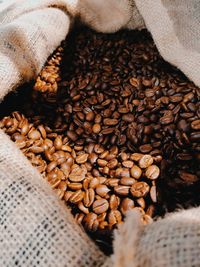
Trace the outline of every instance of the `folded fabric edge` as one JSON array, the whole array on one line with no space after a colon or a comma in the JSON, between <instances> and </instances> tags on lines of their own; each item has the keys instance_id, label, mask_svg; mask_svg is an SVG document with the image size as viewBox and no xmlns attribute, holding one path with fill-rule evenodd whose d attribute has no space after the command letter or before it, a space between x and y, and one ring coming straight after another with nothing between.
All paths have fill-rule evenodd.
<instances>
[{"instance_id":1,"label":"folded fabric edge","mask_svg":"<svg viewBox=\"0 0 200 267\"><path fill-rule=\"evenodd\" d=\"M135 0L137 8L143 17L147 28L151 33L157 47L164 59L178 68L192 81L198 86L200 86L200 54L196 51L192 51L183 47L183 46L178 39L174 30L172 22L167 12L166 8L162 4L161 0L147 0L145 1Z\"/></svg>"}]
</instances>

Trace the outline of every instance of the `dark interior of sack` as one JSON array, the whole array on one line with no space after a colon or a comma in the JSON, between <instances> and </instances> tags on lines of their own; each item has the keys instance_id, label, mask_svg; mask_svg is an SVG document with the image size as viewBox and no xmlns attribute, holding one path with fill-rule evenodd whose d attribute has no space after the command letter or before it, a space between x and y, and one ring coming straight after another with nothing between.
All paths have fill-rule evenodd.
<instances>
[{"instance_id":1,"label":"dark interior of sack","mask_svg":"<svg viewBox=\"0 0 200 267\"><path fill-rule=\"evenodd\" d=\"M93 65L98 64L100 73L115 71L123 81L127 84L132 76L141 82L131 89L141 93L135 93L134 99L139 99L143 104L141 110L133 109L137 129L130 132L137 137L140 128L137 126L142 124L149 127L153 126L149 132L142 129L137 142L129 137L131 143L127 149L129 153L140 152L144 149L145 154L150 153L155 149L159 149L162 159L158 164L161 171L157 184L157 202L154 217L166 214L180 208L187 208L200 205L200 133L200 129L197 125L200 121L200 105L199 100L200 96L199 89L192 84L183 74L174 67L165 62L159 55L149 33L145 30L141 31L124 31L114 34L98 34L88 29L83 28L72 32L67 38L64 47L64 54L61 65L61 78L68 82L64 89L62 84L59 88L57 94L40 93L33 90L34 81L23 86L7 96L0 106L1 119L6 116L10 116L12 112L18 111L26 116L30 122L38 124L36 117L40 116L42 123L52 128L56 128L54 122L62 112L57 109L70 88L69 81L76 79L79 83L79 76L83 81L89 71L92 75ZM110 231L87 231L107 253L111 253L111 245L112 235ZM103 90L111 100L116 95L107 93L116 85L110 85ZM173 117L169 123L164 121L163 117L167 110ZM99 84L94 89L100 93L104 78L99 78ZM156 145L146 153L144 148L145 144ZM82 52L82 66L78 64L78 52ZM94 49L84 53L87 49L93 41ZM57 132L59 134L66 134L67 127ZM115 56L118 60L118 67L113 63ZM120 134L125 134L129 126L127 122L126 129ZM156 131L157 124L162 126ZM104 44L110 43L104 50ZM71 211L77 213L77 207ZM70 124L74 118L69 118ZM105 62L105 69L101 68ZM125 45L119 49L119 54L117 48ZM110 145L108 141L105 147ZM57 100L48 101L52 98ZM66 120L61 123L67 124ZM111 53L112 49L116 53ZM148 84L148 80L153 81ZM147 119L142 121L143 117ZM112 132L109 138L114 134Z\"/></svg>"}]
</instances>

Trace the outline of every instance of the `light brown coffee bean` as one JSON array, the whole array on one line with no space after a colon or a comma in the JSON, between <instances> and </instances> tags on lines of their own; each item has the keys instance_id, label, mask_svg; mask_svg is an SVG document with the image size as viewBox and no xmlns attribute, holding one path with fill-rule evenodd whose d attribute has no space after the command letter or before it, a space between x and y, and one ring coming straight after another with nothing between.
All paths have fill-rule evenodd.
<instances>
[{"instance_id":1,"label":"light brown coffee bean","mask_svg":"<svg viewBox=\"0 0 200 267\"><path fill-rule=\"evenodd\" d=\"M153 157L150 155L144 155L140 158L139 163L140 168L146 168L153 164Z\"/></svg>"},{"instance_id":2,"label":"light brown coffee bean","mask_svg":"<svg viewBox=\"0 0 200 267\"><path fill-rule=\"evenodd\" d=\"M91 231L96 231L98 229L99 223L97 219L97 214L96 214L92 212L88 213L90 214L85 215L84 220L84 225L86 228L87 229Z\"/></svg>"},{"instance_id":3,"label":"light brown coffee bean","mask_svg":"<svg viewBox=\"0 0 200 267\"><path fill-rule=\"evenodd\" d=\"M115 159L111 159L107 164L107 166L109 169L113 169L116 168L118 164L118 160L114 158Z\"/></svg>"},{"instance_id":4,"label":"light brown coffee bean","mask_svg":"<svg viewBox=\"0 0 200 267\"><path fill-rule=\"evenodd\" d=\"M125 177L130 177L130 172L128 168L117 168L115 173L116 177L120 177L118 178Z\"/></svg>"},{"instance_id":5,"label":"light brown coffee bean","mask_svg":"<svg viewBox=\"0 0 200 267\"><path fill-rule=\"evenodd\" d=\"M97 185L96 189L95 190L97 194L103 198L104 197L105 197L110 190L106 185Z\"/></svg>"},{"instance_id":6,"label":"light brown coffee bean","mask_svg":"<svg viewBox=\"0 0 200 267\"><path fill-rule=\"evenodd\" d=\"M135 179L140 179L141 175L142 175L142 171L138 166L134 165L131 169L130 172L131 176Z\"/></svg>"},{"instance_id":7,"label":"light brown coffee bean","mask_svg":"<svg viewBox=\"0 0 200 267\"><path fill-rule=\"evenodd\" d=\"M144 198L137 198L136 201L139 206L143 209L145 209L146 205Z\"/></svg>"},{"instance_id":8,"label":"light brown coffee bean","mask_svg":"<svg viewBox=\"0 0 200 267\"><path fill-rule=\"evenodd\" d=\"M75 182L80 182L84 180L85 178L86 172L88 171L84 171L84 169L78 166L77 166L72 169L70 175L69 173L69 177L70 181ZM74 166L73 164L72 168Z\"/></svg>"},{"instance_id":9,"label":"light brown coffee bean","mask_svg":"<svg viewBox=\"0 0 200 267\"><path fill-rule=\"evenodd\" d=\"M117 209L120 203L120 198L114 194L113 193L110 197L109 202L109 206L111 210L113 210Z\"/></svg>"},{"instance_id":10,"label":"light brown coffee bean","mask_svg":"<svg viewBox=\"0 0 200 267\"><path fill-rule=\"evenodd\" d=\"M92 129L93 133L97 134L100 133L101 129L101 125L96 123L96 124L93 125Z\"/></svg>"},{"instance_id":11,"label":"light brown coffee bean","mask_svg":"<svg viewBox=\"0 0 200 267\"><path fill-rule=\"evenodd\" d=\"M90 188L85 191L85 195L83 201L83 202L86 207L90 207L93 203L95 198L95 193L93 189L91 188Z\"/></svg>"},{"instance_id":12,"label":"light brown coffee bean","mask_svg":"<svg viewBox=\"0 0 200 267\"><path fill-rule=\"evenodd\" d=\"M80 190L82 188L82 184L80 183L70 183L68 184L68 188L70 188L72 190L77 191L75 190Z\"/></svg>"},{"instance_id":13,"label":"light brown coffee bean","mask_svg":"<svg viewBox=\"0 0 200 267\"><path fill-rule=\"evenodd\" d=\"M114 187L114 192L118 195L123 196L127 196L129 194L130 186L119 185Z\"/></svg>"},{"instance_id":14,"label":"light brown coffee bean","mask_svg":"<svg viewBox=\"0 0 200 267\"><path fill-rule=\"evenodd\" d=\"M48 173L52 171L52 170L56 168L57 164L57 162L55 161L50 162L47 166L47 171Z\"/></svg>"},{"instance_id":15,"label":"light brown coffee bean","mask_svg":"<svg viewBox=\"0 0 200 267\"><path fill-rule=\"evenodd\" d=\"M135 205L133 200L129 198L125 198L121 201L120 208L120 209L123 215L126 215L127 211L128 211L134 208Z\"/></svg>"},{"instance_id":16,"label":"light brown coffee bean","mask_svg":"<svg viewBox=\"0 0 200 267\"><path fill-rule=\"evenodd\" d=\"M40 132L36 130L33 130L29 132L28 135L29 138L35 140L37 140L41 138L41 136Z\"/></svg>"},{"instance_id":17,"label":"light brown coffee bean","mask_svg":"<svg viewBox=\"0 0 200 267\"><path fill-rule=\"evenodd\" d=\"M95 200L92 206L93 210L96 214L100 214L106 212L108 210L109 206L109 204L107 200L105 199L98 199L100 200Z\"/></svg>"},{"instance_id":18,"label":"light brown coffee bean","mask_svg":"<svg viewBox=\"0 0 200 267\"><path fill-rule=\"evenodd\" d=\"M79 202L78 205L79 210L83 212L85 214L89 214L89 209L84 206L83 203L84 202Z\"/></svg>"},{"instance_id":19,"label":"light brown coffee bean","mask_svg":"<svg viewBox=\"0 0 200 267\"><path fill-rule=\"evenodd\" d=\"M130 156L131 160L136 161L138 161L142 158L143 154L139 153L133 153L132 155L131 153L131 158Z\"/></svg>"},{"instance_id":20,"label":"light brown coffee bean","mask_svg":"<svg viewBox=\"0 0 200 267\"><path fill-rule=\"evenodd\" d=\"M155 204L157 201L157 194L156 187L157 186L153 185L150 190L150 195L151 199Z\"/></svg>"},{"instance_id":21,"label":"light brown coffee bean","mask_svg":"<svg viewBox=\"0 0 200 267\"><path fill-rule=\"evenodd\" d=\"M83 200L84 194L84 192L80 190L79 190L75 192L70 196L69 201L70 202L74 204L75 204Z\"/></svg>"},{"instance_id":22,"label":"light brown coffee bean","mask_svg":"<svg viewBox=\"0 0 200 267\"><path fill-rule=\"evenodd\" d=\"M130 191L133 196L138 198L145 197L149 191L150 187L149 186L146 182L137 182L135 183L131 186Z\"/></svg>"},{"instance_id":23,"label":"light brown coffee bean","mask_svg":"<svg viewBox=\"0 0 200 267\"><path fill-rule=\"evenodd\" d=\"M108 162L106 160L102 159L98 159L97 162L97 164L101 167L105 167L106 166Z\"/></svg>"},{"instance_id":24,"label":"light brown coffee bean","mask_svg":"<svg viewBox=\"0 0 200 267\"><path fill-rule=\"evenodd\" d=\"M57 136L55 140L54 141L54 146L56 150L60 150L62 147L62 140L60 136Z\"/></svg>"},{"instance_id":25,"label":"light brown coffee bean","mask_svg":"<svg viewBox=\"0 0 200 267\"><path fill-rule=\"evenodd\" d=\"M98 155L97 154L92 152L93 153L89 154L88 159L89 160L91 164L93 164L97 161L98 157Z\"/></svg>"},{"instance_id":26,"label":"light brown coffee bean","mask_svg":"<svg viewBox=\"0 0 200 267\"><path fill-rule=\"evenodd\" d=\"M133 161L129 160L126 160L122 162L122 165L126 168L132 168L134 164Z\"/></svg>"},{"instance_id":27,"label":"light brown coffee bean","mask_svg":"<svg viewBox=\"0 0 200 267\"><path fill-rule=\"evenodd\" d=\"M117 224L121 222L122 220L122 216L120 212L121 211L115 210L111 210L108 214L108 223L112 226Z\"/></svg>"},{"instance_id":28,"label":"light brown coffee bean","mask_svg":"<svg viewBox=\"0 0 200 267\"><path fill-rule=\"evenodd\" d=\"M200 119L196 120L194 120L191 124L191 128L194 130L200 130Z\"/></svg>"},{"instance_id":29,"label":"light brown coffee bean","mask_svg":"<svg viewBox=\"0 0 200 267\"><path fill-rule=\"evenodd\" d=\"M94 177L94 179L93 177L89 184L89 187L93 189L95 189L100 183L98 178Z\"/></svg>"},{"instance_id":30,"label":"light brown coffee bean","mask_svg":"<svg viewBox=\"0 0 200 267\"><path fill-rule=\"evenodd\" d=\"M104 150L103 146L102 146L98 144L97 143L94 147L94 152L98 154L100 154L104 152Z\"/></svg>"},{"instance_id":31,"label":"light brown coffee bean","mask_svg":"<svg viewBox=\"0 0 200 267\"><path fill-rule=\"evenodd\" d=\"M81 154L76 157L76 161L78 164L82 164L86 162L88 158L89 155L86 153L82 154Z\"/></svg>"},{"instance_id":32,"label":"light brown coffee bean","mask_svg":"<svg viewBox=\"0 0 200 267\"><path fill-rule=\"evenodd\" d=\"M68 202L70 198L74 193L73 191L66 191L64 195L64 199L67 203Z\"/></svg>"},{"instance_id":33,"label":"light brown coffee bean","mask_svg":"<svg viewBox=\"0 0 200 267\"><path fill-rule=\"evenodd\" d=\"M133 185L136 181L135 179L128 177L124 177L120 179L120 184L123 185L129 186Z\"/></svg>"},{"instance_id":34,"label":"light brown coffee bean","mask_svg":"<svg viewBox=\"0 0 200 267\"><path fill-rule=\"evenodd\" d=\"M147 168L145 173L146 177L152 180L154 180L158 178L160 173L160 169L155 165L152 165Z\"/></svg>"}]
</instances>

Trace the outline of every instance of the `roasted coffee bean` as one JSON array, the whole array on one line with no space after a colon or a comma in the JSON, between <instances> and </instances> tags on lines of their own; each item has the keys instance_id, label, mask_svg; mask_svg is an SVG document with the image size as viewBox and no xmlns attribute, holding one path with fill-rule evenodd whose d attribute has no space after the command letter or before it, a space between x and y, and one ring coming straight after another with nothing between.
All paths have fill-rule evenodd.
<instances>
[{"instance_id":1,"label":"roasted coffee bean","mask_svg":"<svg viewBox=\"0 0 200 267\"><path fill-rule=\"evenodd\" d=\"M121 211L115 210L111 210L108 214L108 223L112 226L118 224L122 221L122 216L120 212Z\"/></svg>"},{"instance_id":2,"label":"roasted coffee bean","mask_svg":"<svg viewBox=\"0 0 200 267\"><path fill-rule=\"evenodd\" d=\"M148 155L145 155L141 157L139 161L139 164L140 168L146 168L150 166L151 164L152 166L153 160L152 156Z\"/></svg>"},{"instance_id":3,"label":"roasted coffee bean","mask_svg":"<svg viewBox=\"0 0 200 267\"><path fill-rule=\"evenodd\" d=\"M152 180L153 180L157 179L160 173L160 172L159 168L155 165L152 165L147 168L145 173L146 177Z\"/></svg>"},{"instance_id":4,"label":"roasted coffee bean","mask_svg":"<svg viewBox=\"0 0 200 267\"><path fill-rule=\"evenodd\" d=\"M139 206L143 209L145 209L146 205L144 198L140 197L142 198L137 198L136 201Z\"/></svg>"},{"instance_id":5,"label":"roasted coffee bean","mask_svg":"<svg viewBox=\"0 0 200 267\"><path fill-rule=\"evenodd\" d=\"M130 172L131 176L135 179L139 179L140 178L142 174L142 170L136 165L135 165L131 168Z\"/></svg>"},{"instance_id":6,"label":"roasted coffee bean","mask_svg":"<svg viewBox=\"0 0 200 267\"><path fill-rule=\"evenodd\" d=\"M105 197L110 190L106 185L98 185L95 190L97 194L103 198L104 197Z\"/></svg>"},{"instance_id":7,"label":"roasted coffee bean","mask_svg":"<svg viewBox=\"0 0 200 267\"><path fill-rule=\"evenodd\" d=\"M151 199L154 203L157 202L157 194L156 187L157 186L153 185L150 190L150 195Z\"/></svg>"},{"instance_id":8,"label":"roasted coffee bean","mask_svg":"<svg viewBox=\"0 0 200 267\"><path fill-rule=\"evenodd\" d=\"M120 180L120 184L123 185L130 186L134 184L136 182L135 179L128 177L122 177Z\"/></svg>"},{"instance_id":9,"label":"roasted coffee bean","mask_svg":"<svg viewBox=\"0 0 200 267\"><path fill-rule=\"evenodd\" d=\"M196 120L191 123L191 128L195 130L200 130L200 119L198 120Z\"/></svg>"},{"instance_id":10,"label":"roasted coffee bean","mask_svg":"<svg viewBox=\"0 0 200 267\"><path fill-rule=\"evenodd\" d=\"M133 200L129 198L124 198L121 203L120 205L120 209L123 215L126 215L127 211L128 211L134 208L135 205Z\"/></svg>"},{"instance_id":11,"label":"roasted coffee bean","mask_svg":"<svg viewBox=\"0 0 200 267\"><path fill-rule=\"evenodd\" d=\"M102 198L97 200L93 203L92 207L93 209L93 210L96 214L100 214L106 212L108 210L109 206L109 204L107 200Z\"/></svg>"},{"instance_id":12,"label":"roasted coffee bean","mask_svg":"<svg viewBox=\"0 0 200 267\"><path fill-rule=\"evenodd\" d=\"M96 231L98 229L99 223L97 219L97 214L96 214L92 212L91 212L85 216L84 219L84 224L85 228L91 231Z\"/></svg>"},{"instance_id":13,"label":"roasted coffee bean","mask_svg":"<svg viewBox=\"0 0 200 267\"><path fill-rule=\"evenodd\" d=\"M74 204L78 203L83 200L84 195L83 191L79 190L75 192L70 196L69 201L70 202Z\"/></svg>"},{"instance_id":14,"label":"roasted coffee bean","mask_svg":"<svg viewBox=\"0 0 200 267\"><path fill-rule=\"evenodd\" d=\"M130 191L133 196L138 198L143 197L145 197L149 191L149 189L150 189L148 184L145 182L137 182L135 183L131 186Z\"/></svg>"},{"instance_id":15,"label":"roasted coffee bean","mask_svg":"<svg viewBox=\"0 0 200 267\"><path fill-rule=\"evenodd\" d=\"M123 196L127 196L129 193L130 186L118 185L120 186L115 186L114 188L114 192L118 195Z\"/></svg>"},{"instance_id":16,"label":"roasted coffee bean","mask_svg":"<svg viewBox=\"0 0 200 267\"><path fill-rule=\"evenodd\" d=\"M111 210L113 210L117 209L120 203L120 198L114 194L110 196L109 202L109 206Z\"/></svg>"},{"instance_id":17,"label":"roasted coffee bean","mask_svg":"<svg viewBox=\"0 0 200 267\"><path fill-rule=\"evenodd\" d=\"M69 175L69 177L70 181L75 182L80 182L84 180L85 179L86 171L82 168L78 166L74 167Z\"/></svg>"},{"instance_id":18,"label":"roasted coffee bean","mask_svg":"<svg viewBox=\"0 0 200 267\"><path fill-rule=\"evenodd\" d=\"M95 198L95 193L93 189L91 188L90 188L86 190L85 193L84 197L83 202L86 207L90 207L93 203Z\"/></svg>"},{"instance_id":19,"label":"roasted coffee bean","mask_svg":"<svg viewBox=\"0 0 200 267\"><path fill-rule=\"evenodd\" d=\"M80 155L76 157L76 162L79 164L85 163L86 162L88 158L88 154L84 153L85 154L80 154Z\"/></svg>"}]
</instances>

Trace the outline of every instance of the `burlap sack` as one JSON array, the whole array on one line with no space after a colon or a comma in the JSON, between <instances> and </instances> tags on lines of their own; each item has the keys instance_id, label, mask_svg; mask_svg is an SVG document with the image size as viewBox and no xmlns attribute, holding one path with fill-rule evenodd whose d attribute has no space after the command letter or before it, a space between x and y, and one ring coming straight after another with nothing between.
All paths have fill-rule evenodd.
<instances>
[{"instance_id":1,"label":"burlap sack","mask_svg":"<svg viewBox=\"0 0 200 267\"><path fill-rule=\"evenodd\" d=\"M57 198L30 164L4 133L0 132L0 250L0 266L50 266L69 267L78 266L155 267L173 267L200 266L200 208L193 209L176 213L145 227L141 227L138 215L131 212L125 223L115 235L114 246L114 253L111 258L106 258L75 223L70 213ZM146 26L151 32L155 42L163 57L179 68L200 87L200 44L199 40L200 24L200 4L198 0L143 0L109 0L105 1L96 0L5 0L0 2L0 101L10 91L19 85L36 77L50 53L57 47L73 25L73 19L78 16L82 21L98 31L113 32L122 28L140 29Z\"/></svg>"}]
</instances>

